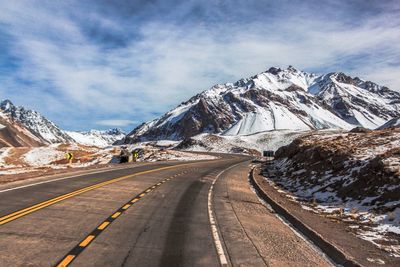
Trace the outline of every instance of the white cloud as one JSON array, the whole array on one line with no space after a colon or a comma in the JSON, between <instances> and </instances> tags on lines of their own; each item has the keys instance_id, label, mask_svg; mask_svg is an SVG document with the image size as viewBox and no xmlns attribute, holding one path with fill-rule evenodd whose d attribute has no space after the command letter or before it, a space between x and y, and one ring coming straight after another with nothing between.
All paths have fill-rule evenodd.
<instances>
[{"instance_id":1,"label":"white cloud","mask_svg":"<svg viewBox=\"0 0 400 267\"><path fill-rule=\"evenodd\" d=\"M104 120L96 121L96 124L104 126L119 127L123 127L135 124L138 122L130 120L116 119L110 119L108 120Z\"/></svg>"},{"instance_id":2,"label":"white cloud","mask_svg":"<svg viewBox=\"0 0 400 267\"><path fill-rule=\"evenodd\" d=\"M270 67L292 65L299 68L326 72L339 70L386 85L394 89L400 89L399 45L400 35L399 18L380 16L364 20L358 25L349 26L339 21L303 16L281 19L269 24L256 21L243 24L232 22L211 28L202 24L186 26L149 21L138 25L138 38L127 40L125 46L107 49L84 34L78 22L50 7L34 5L28 1L21 4L5 4L0 16L0 21L6 24L5 28L15 41L11 51L21 62L13 80L8 77L8 84L19 79L33 81L33 87L28 88L37 92L26 93L47 102L49 89L53 99L59 97L61 101L48 101L47 112L59 113L72 105L79 112L71 115L71 121L83 114L122 114L135 120L147 120L153 117L154 112L161 113L198 92L220 82L233 82L242 77L253 75ZM129 23L120 25L115 21L92 12L89 17L111 32L130 27ZM96 123L109 126L126 126L134 122L126 120L104 120Z\"/></svg>"}]
</instances>

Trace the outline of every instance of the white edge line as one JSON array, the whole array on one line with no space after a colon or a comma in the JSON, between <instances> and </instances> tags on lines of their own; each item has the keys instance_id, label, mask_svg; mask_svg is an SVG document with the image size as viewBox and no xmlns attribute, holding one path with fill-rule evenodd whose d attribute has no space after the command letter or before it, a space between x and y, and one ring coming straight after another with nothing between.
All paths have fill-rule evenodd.
<instances>
[{"instance_id":1,"label":"white edge line","mask_svg":"<svg viewBox=\"0 0 400 267\"><path fill-rule=\"evenodd\" d=\"M209 190L208 197L208 211L210 224L215 246L219 257L221 266L228 266L226 255L223 248L219 232L218 231L217 224L213 214L212 201L213 189L216 182L220 176L221 174L238 165L244 162L240 162L225 169L218 174L212 183Z\"/></svg>"},{"instance_id":2,"label":"white edge line","mask_svg":"<svg viewBox=\"0 0 400 267\"><path fill-rule=\"evenodd\" d=\"M87 175L95 174L113 171L117 170L130 169L130 168L134 169L138 167L149 165L150 164L145 164L141 165L122 168L108 169L107 169L100 171L92 172L70 176L48 180L40 182L30 184L16 187L2 190L0 190L0 193L2 193L6 192L20 189L34 186L58 181L63 180L79 177Z\"/></svg>"}]
</instances>

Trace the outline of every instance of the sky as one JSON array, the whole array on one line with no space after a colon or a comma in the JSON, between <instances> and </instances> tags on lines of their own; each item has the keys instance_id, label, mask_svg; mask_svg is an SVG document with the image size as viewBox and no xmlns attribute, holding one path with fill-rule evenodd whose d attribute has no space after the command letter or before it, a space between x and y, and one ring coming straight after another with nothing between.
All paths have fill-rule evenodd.
<instances>
[{"instance_id":1,"label":"sky","mask_svg":"<svg viewBox=\"0 0 400 267\"><path fill-rule=\"evenodd\" d=\"M146 0L79 0L0 0L0 99L10 99L14 104L37 110L65 130L107 129L117 127L129 131L139 124L159 116L194 95L218 83L232 82L264 71L273 66L285 68L290 64L299 69L320 74L336 71L340 71L385 85L394 90L400 91L400 1L346 0L299 0L295 1L279 0Z\"/></svg>"}]
</instances>

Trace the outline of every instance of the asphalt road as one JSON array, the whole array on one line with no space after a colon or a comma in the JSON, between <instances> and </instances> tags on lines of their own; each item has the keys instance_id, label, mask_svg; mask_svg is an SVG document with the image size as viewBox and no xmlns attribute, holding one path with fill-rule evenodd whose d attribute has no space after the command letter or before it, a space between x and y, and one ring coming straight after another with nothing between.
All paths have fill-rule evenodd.
<instances>
[{"instance_id":1,"label":"asphalt road","mask_svg":"<svg viewBox=\"0 0 400 267\"><path fill-rule=\"evenodd\" d=\"M186 162L164 162L116 170L112 170L34 185L0 192L0 266L198 266L240 265L243 261L245 266L269 266L267 254L257 253L265 243L249 235L240 242L231 234L247 232L246 227L252 228L239 222L240 213L236 212L236 221L230 221L232 208L225 206L231 196L225 196L227 173L234 175L240 182L232 185L243 189L244 194L253 194L248 186L246 173L249 166L249 157L222 155L221 159L210 161ZM295 241L301 243L298 254L306 252L313 257L310 263L326 263L316 252L308 248L304 241ZM258 206L259 212L267 212L265 208ZM251 212L243 216L250 220L252 216ZM305 265L311 266L303 255ZM288 228L282 222L278 227ZM289 236L288 243L294 241ZM248 253L242 248L249 248Z\"/></svg>"}]
</instances>

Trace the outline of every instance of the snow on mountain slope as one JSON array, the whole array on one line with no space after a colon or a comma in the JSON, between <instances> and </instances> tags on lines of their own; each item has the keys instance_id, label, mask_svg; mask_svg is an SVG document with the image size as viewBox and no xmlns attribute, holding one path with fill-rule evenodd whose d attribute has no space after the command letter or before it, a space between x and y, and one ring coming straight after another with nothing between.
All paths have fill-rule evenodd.
<instances>
[{"instance_id":1,"label":"snow on mountain slope","mask_svg":"<svg viewBox=\"0 0 400 267\"><path fill-rule=\"evenodd\" d=\"M352 78L342 73L330 73L317 79L315 84L312 88L312 92L316 95L318 99L329 106L334 110L335 114L347 122L351 124L373 129L381 125L391 118L399 116L400 110L400 93L390 90L386 87L381 86L369 81L364 81L357 77Z\"/></svg>"},{"instance_id":2,"label":"snow on mountain slope","mask_svg":"<svg viewBox=\"0 0 400 267\"><path fill-rule=\"evenodd\" d=\"M193 97L159 118L139 126L128 134L124 142L129 143L154 140L180 140L203 133L230 135L248 135L263 131L282 130L350 129L356 126L362 126L368 128L375 128L391 118L400 116L400 94L371 82L347 76L342 73L335 73L319 76L301 71L290 66L286 69L271 68L267 71L249 78L239 80L235 83L219 84Z\"/></svg>"},{"instance_id":3,"label":"snow on mountain slope","mask_svg":"<svg viewBox=\"0 0 400 267\"><path fill-rule=\"evenodd\" d=\"M205 134L200 134L184 140L177 145L176 144L176 149L187 151L221 152L226 153L237 153L253 155L260 155L265 150L276 150L282 146L287 145L292 142L296 138L310 132L308 131L296 131L296 132L289 130L275 130L273 131L259 132L259 133L247 135L233 135L229 136L225 135Z\"/></svg>"},{"instance_id":4,"label":"snow on mountain slope","mask_svg":"<svg viewBox=\"0 0 400 267\"><path fill-rule=\"evenodd\" d=\"M29 136L37 142L44 144L63 143L74 142L68 135L52 122L47 119L35 111L26 109L23 107L17 107L13 105L11 101L6 100L1 102L0 103L0 116L4 122L5 122L11 127L18 128L18 132L24 132L25 135ZM15 139L19 136L14 136Z\"/></svg>"},{"instance_id":5,"label":"snow on mountain slope","mask_svg":"<svg viewBox=\"0 0 400 267\"><path fill-rule=\"evenodd\" d=\"M392 128L400 128L400 118L395 118L393 119L392 119L388 121L384 124L381 126L376 129L379 130L380 130Z\"/></svg>"},{"instance_id":6,"label":"snow on mountain slope","mask_svg":"<svg viewBox=\"0 0 400 267\"><path fill-rule=\"evenodd\" d=\"M75 132L67 131L66 133L74 140L78 143L84 145L90 146L105 147L111 145L117 141L118 141L124 138L126 134L121 130L119 129L112 129L104 131L94 130L93 130L86 132Z\"/></svg>"}]
</instances>

